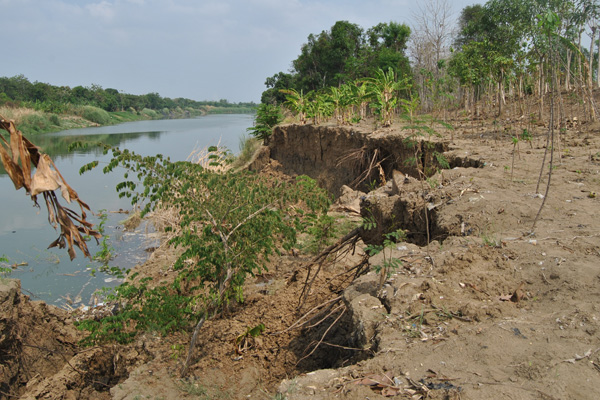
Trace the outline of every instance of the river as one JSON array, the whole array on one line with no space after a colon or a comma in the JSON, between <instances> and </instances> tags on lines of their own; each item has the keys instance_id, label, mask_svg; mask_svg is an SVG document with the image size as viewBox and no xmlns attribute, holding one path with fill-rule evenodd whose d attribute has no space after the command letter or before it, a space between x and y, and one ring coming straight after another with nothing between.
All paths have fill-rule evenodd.
<instances>
[{"instance_id":1,"label":"river","mask_svg":"<svg viewBox=\"0 0 600 400\"><path fill-rule=\"evenodd\" d=\"M143 225L134 232L124 232L119 223L128 216L114 212L122 209L128 210L132 207L128 199L119 199L114 186L123 179L123 172L117 171L106 175L102 173L102 167L110 159L109 155L104 156L98 147L89 145L87 149L68 152L68 145L73 142L94 143L100 142L131 150L142 155L164 154L174 161L187 159L193 150L219 144L235 153L239 151L240 139L253 122L253 115L205 115L192 119L142 121L102 127L79 129L27 137L51 157L69 185L77 191L79 196L96 213L101 210L107 210L106 234L116 256L108 265L130 268L145 261L149 253L144 250L157 244L151 236L146 235ZM0 256L4 255L15 268L6 276L21 279L23 292L35 300L42 300L58 306L88 304L94 291L102 287L112 287L120 282L113 277L98 272L92 277L89 271L100 265L83 257L77 248L77 259L70 261L65 249L45 249L59 234L48 224L46 208L40 196L40 209L35 208L23 188L16 192L12 183L0 166ZM82 175L78 171L84 165L95 160L101 161L99 167ZM92 254L102 249L91 240L88 245ZM98 217L92 217L92 222L99 222ZM67 205L61 196L61 204Z\"/></svg>"}]
</instances>

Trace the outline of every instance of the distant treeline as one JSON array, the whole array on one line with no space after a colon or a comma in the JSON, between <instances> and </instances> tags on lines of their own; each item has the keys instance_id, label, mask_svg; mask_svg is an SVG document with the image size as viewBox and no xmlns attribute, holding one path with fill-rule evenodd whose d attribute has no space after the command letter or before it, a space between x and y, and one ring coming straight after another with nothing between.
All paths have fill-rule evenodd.
<instances>
[{"instance_id":1,"label":"distant treeline","mask_svg":"<svg viewBox=\"0 0 600 400\"><path fill-rule=\"evenodd\" d=\"M57 86L36 81L31 83L23 74L11 77L0 77L0 106L32 108L36 110L58 114L68 112L71 106L90 106L97 107L109 112L124 111L135 111L139 112L145 109L154 110L166 116L173 113L180 114L181 110L194 110L198 113L225 112L251 112L258 106L253 102L230 103L225 99L214 101L198 101L185 98L174 98L162 97L157 93L150 93L142 95L135 95L120 92L116 89L108 88L104 89L99 85L93 84L89 87L77 86L72 88L68 86Z\"/></svg>"}]
</instances>

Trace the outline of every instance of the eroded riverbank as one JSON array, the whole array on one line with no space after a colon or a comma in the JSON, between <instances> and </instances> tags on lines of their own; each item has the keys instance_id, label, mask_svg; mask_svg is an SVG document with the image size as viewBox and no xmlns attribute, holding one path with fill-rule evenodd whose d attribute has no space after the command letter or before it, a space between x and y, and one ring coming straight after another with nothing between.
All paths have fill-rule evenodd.
<instances>
[{"instance_id":1,"label":"eroded riverbank","mask_svg":"<svg viewBox=\"0 0 600 400\"><path fill-rule=\"evenodd\" d=\"M462 165L430 175L428 182L418 180L398 163L372 168L373 178L387 181L372 193L343 189L344 182L362 174L350 175L347 167L337 166L342 177L337 179L334 166L346 155L364 147L366 142L355 138L360 135L375 141L375 135L335 126L327 135L338 135L332 146L314 145L323 142L323 130L300 126L282 127L281 137L273 137L274 156L293 150L293 160L263 156L261 172L273 176L311 172L297 166L327 163L313 170L331 177L313 176L327 183L340 179L336 218L360 217L367 203L383 225L389 220L410 232L415 241L398 243L385 255L402 263L384 283L373 270L353 281L358 271L367 271L361 242L352 250L319 267L307 268L313 257L300 253L285 254L274 260L269 273L248 282L245 302L228 313L208 321L199 339L187 380L180 380L177 375L190 336L186 333L162 337L149 331L130 346L104 347L104 365L113 369L116 381L127 380L109 387L56 374L26 389L28 393L63 393L93 388L97 398L131 398L148 395L169 398L192 398L202 392L207 396L270 398L278 391L288 399L341 397L351 399L391 395L401 398L501 398L505 397L594 398L600 361L594 346L599 340L596 280L599 242L593 223L598 200L594 195L599 176L599 159L589 156L600 152L599 127L592 125L570 131L562 138L564 149L569 148L555 171L550 195L534 236L525 236L542 201L535 193L536 179L544 152L544 128L535 131L530 149L523 151L512 175L505 167L512 159L510 136L497 136L492 121L475 129L458 123L452 137L444 132L441 139L447 159L464 160ZM168 274L173 255L166 247L155 253L143 269L150 277ZM232 344L245 330L262 322L267 328L252 346L240 352ZM401 144L403 135L388 131L380 152L391 148L394 134ZM306 301L297 309L308 277L315 278ZM371 268L384 262L380 255L367 261ZM417 246L430 228L430 245ZM347 139L353 146L335 146ZM327 149L338 152L331 158Z\"/></svg>"}]
</instances>

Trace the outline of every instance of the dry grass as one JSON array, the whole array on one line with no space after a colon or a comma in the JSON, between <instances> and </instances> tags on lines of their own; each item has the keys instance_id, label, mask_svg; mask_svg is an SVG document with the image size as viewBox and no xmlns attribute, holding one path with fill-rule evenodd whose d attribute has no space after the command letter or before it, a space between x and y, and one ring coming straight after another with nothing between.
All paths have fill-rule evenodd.
<instances>
[{"instance_id":1,"label":"dry grass","mask_svg":"<svg viewBox=\"0 0 600 400\"><path fill-rule=\"evenodd\" d=\"M204 168L213 172L220 173L225 172L231 168L231 166L229 162L230 156L226 149L220 145L220 140L216 147L217 151L209 151L209 147L198 148L194 148L186 160L200 165Z\"/></svg>"},{"instance_id":2,"label":"dry grass","mask_svg":"<svg viewBox=\"0 0 600 400\"><path fill-rule=\"evenodd\" d=\"M38 115L43 116L43 112L32 109L26 108L15 108L0 106L0 114L9 120L13 120L17 126L22 122L24 118L30 115Z\"/></svg>"},{"instance_id":3,"label":"dry grass","mask_svg":"<svg viewBox=\"0 0 600 400\"><path fill-rule=\"evenodd\" d=\"M171 207L166 207L160 206L146 216L152 223L157 232L165 232L165 229L170 228L173 235L180 229L179 221L180 223L180 214L175 208Z\"/></svg>"}]
</instances>

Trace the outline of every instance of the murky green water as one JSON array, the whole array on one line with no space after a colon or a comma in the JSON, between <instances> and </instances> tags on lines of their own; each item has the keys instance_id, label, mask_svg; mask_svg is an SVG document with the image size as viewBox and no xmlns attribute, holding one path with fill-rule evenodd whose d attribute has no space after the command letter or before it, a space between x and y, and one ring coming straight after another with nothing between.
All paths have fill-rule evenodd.
<instances>
[{"instance_id":1,"label":"murky green water","mask_svg":"<svg viewBox=\"0 0 600 400\"><path fill-rule=\"evenodd\" d=\"M109 160L96 146L69 154L67 149L69 144L78 141L89 143L101 142L131 150L143 155L163 154L174 160L186 160L193 150L220 143L235 153L239 150L239 141L253 121L253 115L211 115L193 119L132 122L114 126L73 130L28 138L50 155L67 182L76 190L83 201L89 204L93 211L107 210L108 218L106 230L116 254L110 265L128 268L144 262L148 254L145 249L156 245L152 238L147 236L143 225L135 232L124 232L118 223L128 216L114 211L132 208L127 199L119 199L114 187L123 178L121 173L103 174L101 166ZM68 297L75 305L88 304L94 291L101 287L119 284L113 277L102 274L90 275L89 270L99 266L82 257L79 251L76 259L71 262L65 250L45 248L58 237L58 233L48 224L45 206L40 209L35 208L23 189L15 191L12 183L4 172L0 170L0 255L8 256L10 265L18 264L9 277L21 279L23 291L34 299L40 299L52 304L63 305ZM100 167L82 175L78 173L80 167L94 160L100 160ZM93 241L89 243L92 255L101 249Z\"/></svg>"}]
</instances>

